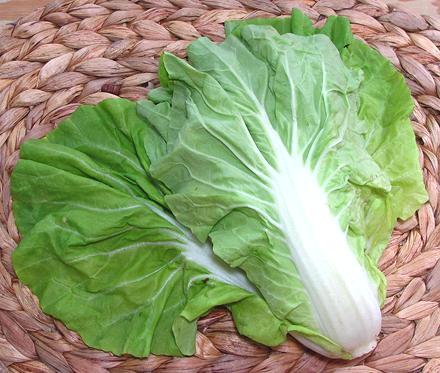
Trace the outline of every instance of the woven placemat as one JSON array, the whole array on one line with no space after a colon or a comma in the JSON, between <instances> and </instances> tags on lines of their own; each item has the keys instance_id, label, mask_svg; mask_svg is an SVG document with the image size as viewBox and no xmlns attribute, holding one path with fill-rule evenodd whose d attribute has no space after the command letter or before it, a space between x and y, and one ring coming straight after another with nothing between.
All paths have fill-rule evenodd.
<instances>
[{"instance_id":1,"label":"woven placemat","mask_svg":"<svg viewBox=\"0 0 440 373\"><path fill-rule=\"evenodd\" d=\"M9 25L0 26L0 169L1 185L0 228L0 372L146 372L323 372L440 372L440 224L439 125L440 93L440 20L391 9L380 0L303 0L108 0L59 0ZM323 22L326 16L337 14L349 17L355 34L376 48L404 73L415 100L413 124L419 142L421 162L430 199L414 217L398 226L380 262L380 267L388 276L388 297L385 304L381 339L375 351L366 357L348 362L329 360L304 349L292 339L274 349L263 347L237 335L229 314L223 309L213 312L199 322L196 357L176 358L154 356L141 360L127 356L119 357L86 347L77 335L41 312L36 299L16 278L11 263L11 255L19 239L12 212L9 185L10 173L18 158L18 149L23 140L42 136L82 103L94 104L104 99L118 96L136 100L143 97L157 82L158 57L164 49L184 57L186 47L191 40L203 35L217 41L224 37L223 22L228 19L288 15L293 7L299 8L317 23Z\"/></svg>"}]
</instances>

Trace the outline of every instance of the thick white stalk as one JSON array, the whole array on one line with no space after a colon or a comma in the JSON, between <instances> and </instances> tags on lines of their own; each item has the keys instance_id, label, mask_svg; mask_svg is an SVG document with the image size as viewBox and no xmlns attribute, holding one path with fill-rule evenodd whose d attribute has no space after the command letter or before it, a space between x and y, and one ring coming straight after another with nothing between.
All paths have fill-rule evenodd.
<instances>
[{"instance_id":1,"label":"thick white stalk","mask_svg":"<svg viewBox=\"0 0 440 373\"><path fill-rule=\"evenodd\" d=\"M301 156L289 154L276 132L272 131L272 143L277 155L277 170L272 170L273 188L284 236L294 262L310 299L318 331L338 344L355 358L374 349L381 324L381 316L377 290L366 271L358 261L349 245L346 237L336 217L331 213L325 192L319 185L315 175L304 163ZM322 354L328 355L321 347L301 338L304 344Z\"/></svg>"}]
</instances>

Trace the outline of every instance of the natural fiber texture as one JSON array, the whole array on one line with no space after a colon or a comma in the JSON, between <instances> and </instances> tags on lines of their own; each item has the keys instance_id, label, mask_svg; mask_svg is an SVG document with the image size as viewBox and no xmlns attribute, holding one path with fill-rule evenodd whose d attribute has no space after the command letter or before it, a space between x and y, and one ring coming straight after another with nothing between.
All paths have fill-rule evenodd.
<instances>
[{"instance_id":1,"label":"natural fiber texture","mask_svg":"<svg viewBox=\"0 0 440 373\"><path fill-rule=\"evenodd\" d=\"M21 19L14 25L0 27L0 169L1 185L0 228L0 371L21 372L141 372L145 371L190 372L365 372L440 372L440 173L440 129L439 125L440 93L440 21L428 16L423 17L389 9L381 0L322 0L318 1L270 0L86 0L68 1L59 0ZM292 7L298 7L319 24L328 16L336 13L348 17L352 23L354 33L376 48L404 72L416 103L412 122L420 144L421 162L430 200L414 217L398 226L380 262L381 268L388 276L388 297L385 304L381 339L375 351L367 357L350 362L332 361L305 350L292 339L276 349L269 349L252 343L236 334L231 318L225 310L216 310L199 322L196 357L182 359L152 356L144 360L122 357L87 348L76 334L67 330L61 323L44 315L29 290L16 279L11 263L11 255L19 239L12 212L9 185L10 173L18 158L19 145L26 139L42 136L82 103L96 103L106 98L119 96L134 99L142 98L156 82L157 58L164 49L183 56L188 42L202 35L218 40L223 38L223 21L227 19L281 15L290 13Z\"/></svg>"}]
</instances>

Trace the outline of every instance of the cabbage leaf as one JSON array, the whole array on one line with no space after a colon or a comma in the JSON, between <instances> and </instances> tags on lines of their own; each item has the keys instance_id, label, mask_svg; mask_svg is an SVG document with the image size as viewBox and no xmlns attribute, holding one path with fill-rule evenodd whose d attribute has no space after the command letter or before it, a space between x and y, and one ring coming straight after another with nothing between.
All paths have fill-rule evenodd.
<instances>
[{"instance_id":1,"label":"cabbage leaf","mask_svg":"<svg viewBox=\"0 0 440 373\"><path fill-rule=\"evenodd\" d=\"M83 106L44 139L27 141L21 148L21 158L12 175L13 210L22 240L12 256L17 276L38 296L43 311L61 320L71 329L77 331L88 345L118 354L127 353L137 356L147 356L151 353L180 356L194 354L198 318L216 305L229 304L239 332L267 345L276 345L283 341L286 332L279 320L275 318L255 289L240 270L231 268L214 256L209 243L202 244L185 228L177 222L164 204L163 188L149 176L150 158L164 153L165 145L161 137L137 116L135 103L121 99L105 101L95 107Z\"/></svg>"},{"instance_id":2,"label":"cabbage leaf","mask_svg":"<svg viewBox=\"0 0 440 373\"><path fill-rule=\"evenodd\" d=\"M162 87L139 105L139 111L166 141L166 154L152 161L151 174L171 190L164 199L176 217L202 241L212 239L214 252L231 266L243 269L262 294L277 317L288 322L290 330L302 343L330 357L352 358L369 351L375 346L380 327L380 306L385 294L385 278L376 265L398 218L407 219L426 199L415 139L408 117L412 109L411 97L402 77L383 57L352 37L346 21L334 17L321 30L315 31L306 18L295 11L291 19L251 21L226 27L229 35L219 46L204 37L194 42L188 48L188 63L168 53L162 56L160 74Z\"/></svg>"}]
</instances>

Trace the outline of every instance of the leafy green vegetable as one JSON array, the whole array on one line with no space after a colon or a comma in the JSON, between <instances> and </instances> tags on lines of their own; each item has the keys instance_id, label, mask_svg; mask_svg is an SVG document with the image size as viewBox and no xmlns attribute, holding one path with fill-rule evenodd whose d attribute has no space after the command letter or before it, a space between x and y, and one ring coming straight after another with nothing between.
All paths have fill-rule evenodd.
<instances>
[{"instance_id":1,"label":"leafy green vegetable","mask_svg":"<svg viewBox=\"0 0 440 373\"><path fill-rule=\"evenodd\" d=\"M295 10L291 17L227 22L225 43L217 45L203 37L188 47L188 63L166 52L161 60L159 74L162 85L137 107L143 121L136 112L136 104L122 99L106 101L95 107L83 106L44 139L29 141L21 147L21 158L12 175L13 207L17 225L23 238L12 259L19 278L39 297L42 309L79 333L88 345L115 353L147 356L150 352L177 356L194 354L198 318L217 305L228 305L240 333L268 346L281 343L288 331L308 347L330 357L353 358L373 349L380 326L380 305L385 295L385 278L376 266L397 218L407 219L426 199L414 135L408 118L413 104L403 78L384 57L354 38L346 18L331 16L323 27L317 30L303 14Z\"/></svg>"},{"instance_id":2,"label":"leafy green vegetable","mask_svg":"<svg viewBox=\"0 0 440 373\"><path fill-rule=\"evenodd\" d=\"M384 300L385 278L375 265L398 218L407 219L427 198L418 164L418 152L408 116L412 109L411 97L402 77L384 58L352 37L346 20L334 17L320 30L314 30L306 18L295 11L289 24L287 20L264 20L228 24L226 41L218 46L205 38L199 39L188 48L189 64L170 54L164 54L161 63L161 88L150 96L154 102L144 101L138 110L156 129L166 141L166 154L152 161L151 174L172 192L164 197L177 219L203 241L211 237L214 252L233 267L240 267L260 291L277 317L290 323L289 329L302 343L330 357L353 358L370 350L375 346L380 327L380 303Z\"/></svg>"},{"instance_id":3,"label":"leafy green vegetable","mask_svg":"<svg viewBox=\"0 0 440 373\"><path fill-rule=\"evenodd\" d=\"M190 355L195 352L196 319L217 305L229 304L238 330L256 341L269 345L280 344L286 332L242 272L227 266L213 255L209 244L200 244L190 232L179 224L164 206L163 188L149 176L150 158L157 157L166 150L162 138L136 115L135 103L123 99L106 101L95 107L83 106L44 139L25 143L21 150L21 159L13 172L12 187L14 214L23 239L14 253L13 262L18 276L39 298L42 309L79 333L88 345L118 354L127 353L137 356L146 356L150 353L173 355Z\"/></svg>"}]
</instances>

